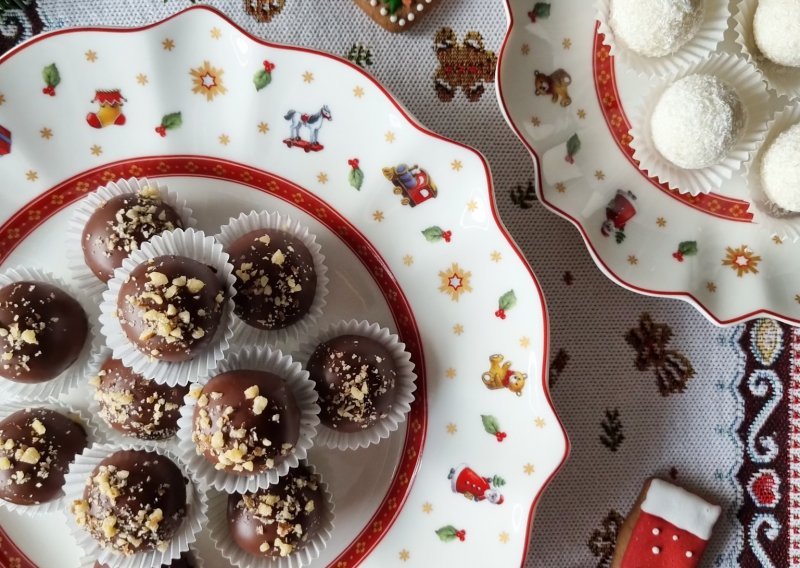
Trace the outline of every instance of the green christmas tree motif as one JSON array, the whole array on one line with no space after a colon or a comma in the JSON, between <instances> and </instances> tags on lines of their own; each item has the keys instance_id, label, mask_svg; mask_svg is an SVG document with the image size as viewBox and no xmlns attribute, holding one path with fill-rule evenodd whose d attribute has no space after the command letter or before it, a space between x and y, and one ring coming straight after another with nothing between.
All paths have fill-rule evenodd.
<instances>
[{"instance_id":1,"label":"green christmas tree motif","mask_svg":"<svg viewBox=\"0 0 800 568\"><path fill-rule=\"evenodd\" d=\"M567 141L566 146L566 150L565 161L571 164L575 164L574 156L580 151L581 147L581 143L580 139L576 133L571 136Z\"/></svg>"},{"instance_id":2,"label":"green christmas tree motif","mask_svg":"<svg viewBox=\"0 0 800 568\"><path fill-rule=\"evenodd\" d=\"M392 15L398 10L399 10L402 5L402 0L381 0L387 9L389 14Z\"/></svg>"},{"instance_id":3,"label":"green christmas tree motif","mask_svg":"<svg viewBox=\"0 0 800 568\"><path fill-rule=\"evenodd\" d=\"M263 60L263 67L256 72L253 77L253 82L257 91L260 91L270 84L272 79L272 72L275 68L274 64L267 60Z\"/></svg>"},{"instance_id":4,"label":"green christmas tree motif","mask_svg":"<svg viewBox=\"0 0 800 568\"><path fill-rule=\"evenodd\" d=\"M495 475L491 478L490 483L493 487L498 488L503 486L507 484L506 483L505 479L497 475Z\"/></svg>"},{"instance_id":5,"label":"green christmas tree motif","mask_svg":"<svg viewBox=\"0 0 800 568\"><path fill-rule=\"evenodd\" d=\"M536 23L538 19L545 19L549 18L550 14L550 3L542 2L536 2L533 7L531 11L528 12L528 15L532 23Z\"/></svg>"},{"instance_id":6,"label":"green christmas tree motif","mask_svg":"<svg viewBox=\"0 0 800 568\"><path fill-rule=\"evenodd\" d=\"M42 71L42 76L46 86L42 90L43 94L51 96L55 96L56 93L55 88L60 84L61 80L59 71L55 63L52 63L44 67Z\"/></svg>"},{"instance_id":7,"label":"green christmas tree motif","mask_svg":"<svg viewBox=\"0 0 800 568\"><path fill-rule=\"evenodd\" d=\"M490 415L481 415L481 418L485 431L489 434L495 437L498 442L502 442L507 436L507 434L501 430L500 426L497 420L494 416Z\"/></svg>"},{"instance_id":8,"label":"green christmas tree motif","mask_svg":"<svg viewBox=\"0 0 800 568\"><path fill-rule=\"evenodd\" d=\"M173 112L175 113L170 113L163 116L160 125L155 128L155 130L161 137L165 137L168 130L173 130L179 128L182 124L182 116L181 112Z\"/></svg>"},{"instance_id":9,"label":"green christmas tree motif","mask_svg":"<svg viewBox=\"0 0 800 568\"><path fill-rule=\"evenodd\" d=\"M466 534L465 530L460 530L455 527L451 525L446 525L435 531L437 535L442 542L451 542L457 539L462 542L465 540Z\"/></svg>"},{"instance_id":10,"label":"green christmas tree motif","mask_svg":"<svg viewBox=\"0 0 800 568\"><path fill-rule=\"evenodd\" d=\"M506 292L499 298L498 305L498 309L495 313L495 316L501 319L506 319L506 312L514 307L517 303L517 299L513 289Z\"/></svg>"},{"instance_id":11,"label":"green christmas tree motif","mask_svg":"<svg viewBox=\"0 0 800 568\"><path fill-rule=\"evenodd\" d=\"M348 164L351 168L348 174L348 181L351 186L360 191L364 180L364 174L359 165L359 161L356 157L352 159L348 160Z\"/></svg>"},{"instance_id":12,"label":"green christmas tree motif","mask_svg":"<svg viewBox=\"0 0 800 568\"><path fill-rule=\"evenodd\" d=\"M695 256L698 251L697 241L684 241L679 244L677 251L672 254L673 258L674 258L679 262L683 262L684 258L688 256Z\"/></svg>"},{"instance_id":13,"label":"green christmas tree motif","mask_svg":"<svg viewBox=\"0 0 800 568\"><path fill-rule=\"evenodd\" d=\"M351 62L363 68L370 66L373 64L371 49L360 43L354 43L351 47L346 57Z\"/></svg>"},{"instance_id":14,"label":"green christmas tree motif","mask_svg":"<svg viewBox=\"0 0 800 568\"><path fill-rule=\"evenodd\" d=\"M425 229L421 232L428 242L437 242L443 240L447 243L451 242L452 236L451 230L444 230L438 226L432 226Z\"/></svg>"}]
</instances>

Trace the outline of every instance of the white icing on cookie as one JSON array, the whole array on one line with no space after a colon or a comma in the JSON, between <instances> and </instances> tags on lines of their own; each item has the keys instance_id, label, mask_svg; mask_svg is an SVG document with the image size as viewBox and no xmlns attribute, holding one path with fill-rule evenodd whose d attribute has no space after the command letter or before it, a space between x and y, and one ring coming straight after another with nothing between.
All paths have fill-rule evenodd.
<instances>
[{"instance_id":1,"label":"white icing on cookie","mask_svg":"<svg viewBox=\"0 0 800 568\"><path fill-rule=\"evenodd\" d=\"M641 506L641 510L652 515L660 518L683 530L690 532L703 540L708 540L711 535L711 531L721 512L721 508L705 501L699 497L681 488L659 479L653 479L650 486L646 497Z\"/></svg>"}]
</instances>

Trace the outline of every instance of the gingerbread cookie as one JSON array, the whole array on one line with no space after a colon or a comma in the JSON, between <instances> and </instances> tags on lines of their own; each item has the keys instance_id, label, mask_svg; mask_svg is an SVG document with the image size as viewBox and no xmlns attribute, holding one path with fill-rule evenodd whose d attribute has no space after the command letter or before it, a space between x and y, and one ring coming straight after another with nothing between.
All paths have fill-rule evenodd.
<instances>
[{"instance_id":1,"label":"gingerbread cookie","mask_svg":"<svg viewBox=\"0 0 800 568\"><path fill-rule=\"evenodd\" d=\"M391 32L400 32L409 28L415 23L426 13L438 4L438 0L354 0L369 16L385 29Z\"/></svg>"},{"instance_id":2,"label":"gingerbread cookie","mask_svg":"<svg viewBox=\"0 0 800 568\"><path fill-rule=\"evenodd\" d=\"M699 565L713 527L721 512L720 508L681 488L660 479L651 479L645 485L619 533L611 568L693 568Z\"/></svg>"}]
</instances>

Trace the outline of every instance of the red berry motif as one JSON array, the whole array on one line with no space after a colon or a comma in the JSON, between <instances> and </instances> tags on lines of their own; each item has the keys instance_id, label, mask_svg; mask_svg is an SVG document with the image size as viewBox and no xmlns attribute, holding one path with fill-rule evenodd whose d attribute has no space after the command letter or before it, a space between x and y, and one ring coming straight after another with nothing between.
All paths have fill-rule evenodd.
<instances>
[{"instance_id":1,"label":"red berry motif","mask_svg":"<svg viewBox=\"0 0 800 568\"><path fill-rule=\"evenodd\" d=\"M155 128L155 130L161 137L165 137L167 133L166 130L167 129L163 126L159 126Z\"/></svg>"},{"instance_id":2,"label":"red berry motif","mask_svg":"<svg viewBox=\"0 0 800 568\"><path fill-rule=\"evenodd\" d=\"M264 60L263 65L265 71L269 73L271 73L273 69L274 71L275 66L274 64L267 60Z\"/></svg>"},{"instance_id":3,"label":"red berry motif","mask_svg":"<svg viewBox=\"0 0 800 568\"><path fill-rule=\"evenodd\" d=\"M360 168L359 167L359 163L360 163L358 158L354 158L349 160L348 159L348 164L351 168L356 169Z\"/></svg>"},{"instance_id":4,"label":"red berry motif","mask_svg":"<svg viewBox=\"0 0 800 568\"><path fill-rule=\"evenodd\" d=\"M456 536L461 542L465 541L466 534L465 530L459 530L456 532Z\"/></svg>"},{"instance_id":5,"label":"red berry motif","mask_svg":"<svg viewBox=\"0 0 800 568\"><path fill-rule=\"evenodd\" d=\"M505 310L501 308L502 309L498 309L495 313L495 316L501 319L506 319L506 317Z\"/></svg>"},{"instance_id":6,"label":"red berry motif","mask_svg":"<svg viewBox=\"0 0 800 568\"><path fill-rule=\"evenodd\" d=\"M672 256L679 262L683 262L684 260L684 255L681 251L677 251L672 254Z\"/></svg>"},{"instance_id":7,"label":"red berry motif","mask_svg":"<svg viewBox=\"0 0 800 568\"><path fill-rule=\"evenodd\" d=\"M55 88L52 86L48 86L44 88L43 87L42 93L51 96L55 96L56 92L55 93Z\"/></svg>"},{"instance_id":8,"label":"red berry motif","mask_svg":"<svg viewBox=\"0 0 800 568\"><path fill-rule=\"evenodd\" d=\"M442 233L442 237L448 244L451 240L452 236L452 234L450 230L447 230Z\"/></svg>"},{"instance_id":9,"label":"red berry motif","mask_svg":"<svg viewBox=\"0 0 800 568\"><path fill-rule=\"evenodd\" d=\"M565 161L570 164L574 164L575 162L574 158L572 155L568 154L566 155L565 156Z\"/></svg>"},{"instance_id":10,"label":"red berry motif","mask_svg":"<svg viewBox=\"0 0 800 568\"><path fill-rule=\"evenodd\" d=\"M495 436L498 442L502 442L507 436L507 434L505 432L499 431L495 434Z\"/></svg>"}]
</instances>

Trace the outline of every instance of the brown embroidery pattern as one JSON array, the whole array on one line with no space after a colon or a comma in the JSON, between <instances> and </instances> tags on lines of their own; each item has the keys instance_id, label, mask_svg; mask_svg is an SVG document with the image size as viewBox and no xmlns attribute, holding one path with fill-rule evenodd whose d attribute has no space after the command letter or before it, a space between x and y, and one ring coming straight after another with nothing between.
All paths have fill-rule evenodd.
<instances>
[{"instance_id":1,"label":"brown embroidery pattern","mask_svg":"<svg viewBox=\"0 0 800 568\"><path fill-rule=\"evenodd\" d=\"M605 417L601 422L601 426L604 433L599 436L601 442L605 446L612 452L616 452L619 448L624 440L623 427L620 417L619 410L616 408L612 410L606 408Z\"/></svg>"},{"instance_id":2,"label":"brown embroidery pattern","mask_svg":"<svg viewBox=\"0 0 800 568\"><path fill-rule=\"evenodd\" d=\"M440 29L436 34L434 41L437 58L440 64L434 76L434 84L438 99L447 103L453 100L460 88L469 102L478 101L486 90L486 85L494 82L497 58L494 52L486 50L482 36L478 31L470 31L464 37L463 42L459 42L455 32L450 28L445 27Z\"/></svg>"},{"instance_id":3,"label":"brown embroidery pattern","mask_svg":"<svg viewBox=\"0 0 800 568\"><path fill-rule=\"evenodd\" d=\"M635 361L635 367L641 371L652 369L657 379L657 384L660 394L665 397L677 393L681 393L686 390L688 381L695 376L695 370L687 357L675 350L666 348L673 335L671 328L665 324L655 324L649 314L645 313L640 316L639 326L628 331L625 337L626 341L638 352Z\"/></svg>"},{"instance_id":4,"label":"brown embroidery pattern","mask_svg":"<svg viewBox=\"0 0 800 568\"><path fill-rule=\"evenodd\" d=\"M285 5L285 0L244 0L244 6L245 12L259 22L264 23L269 22L282 11Z\"/></svg>"},{"instance_id":5,"label":"brown embroidery pattern","mask_svg":"<svg viewBox=\"0 0 800 568\"><path fill-rule=\"evenodd\" d=\"M596 529L592 534L588 542L588 546L592 554L599 559L597 564L597 568L610 568L619 531L624 521L623 516L617 511L612 509L603 521L600 528Z\"/></svg>"},{"instance_id":6,"label":"brown embroidery pattern","mask_svg":"<svg viewBox=\"0 0 800 568\"><path fill-rule=\"evenodd\" d=\"M556 383L565 369L570 360L570 356L563 348L559 348L550 365L549 378L549 387L553 388Z\"/></svg>"}]
</instances>

